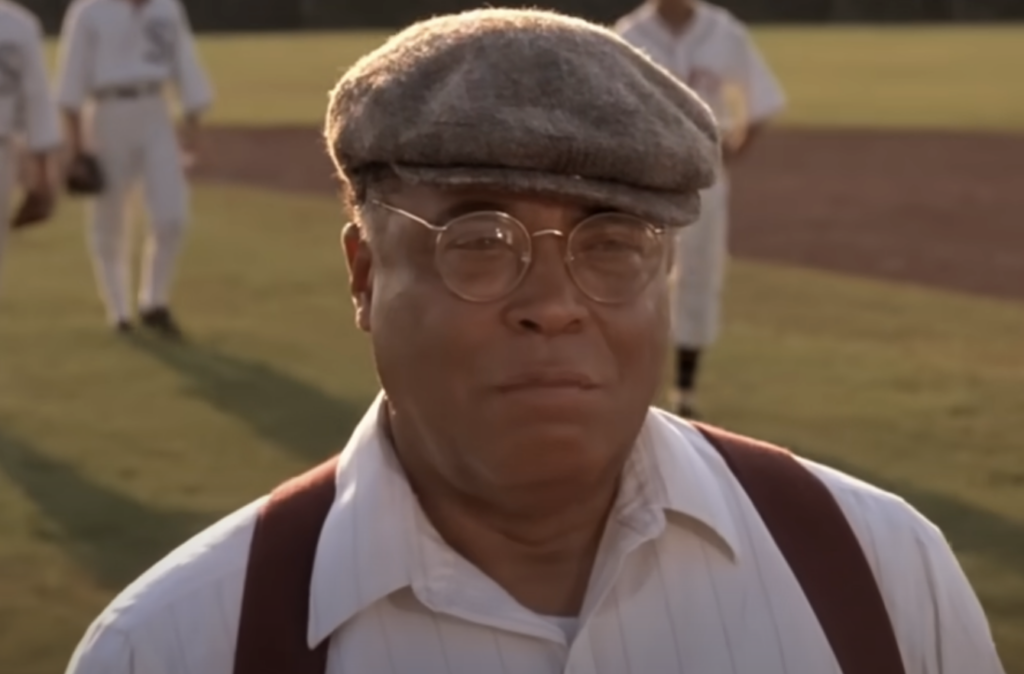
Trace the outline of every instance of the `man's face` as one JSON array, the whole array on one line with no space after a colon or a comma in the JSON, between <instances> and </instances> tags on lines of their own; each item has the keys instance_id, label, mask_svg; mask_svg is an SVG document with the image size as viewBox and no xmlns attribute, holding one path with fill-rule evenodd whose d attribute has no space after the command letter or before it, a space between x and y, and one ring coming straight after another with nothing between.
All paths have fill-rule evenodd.
<instances>
[{"instance_id":1,"label":"man's face","mask_svg":"<svg viewBox=\"0 0 1024 674\"><path fill-rule=\"evenodd\" d=\"M670 9L679 10L686 10L690 9L696 5L696 0L658 0L659 5Z\"/></svg>"},{"instance_id":2,"label":"man's face","mask_svg":"<svg viewBox=\"0 0 1024 674\"><path fill-rule=\"evenodd\" d=\"M439 276L434 257L436 234L420 224L377 207L369 209L370 241L357 241L350 230L346 239L359 326L371 334L378 372L397 423L413 430L425 459L436 471L468 490L535 487L569 481L594 481L618 469L632 446L661 380L668 339L667 259L660 262L656 276L634 298L622 304L601 304L585 296L572 280L564 262L565 238L540 236L533 239L533 262L522 282L506 297L487 303L471 303L453 294ZM493 192L440 190L424 187L397 186L380 199L439 226L465 212L484 210L502 211L521 221L531 233L543 230L569 231L595 210L579 204L525 198Z\"/></svg>"}]
</instances>

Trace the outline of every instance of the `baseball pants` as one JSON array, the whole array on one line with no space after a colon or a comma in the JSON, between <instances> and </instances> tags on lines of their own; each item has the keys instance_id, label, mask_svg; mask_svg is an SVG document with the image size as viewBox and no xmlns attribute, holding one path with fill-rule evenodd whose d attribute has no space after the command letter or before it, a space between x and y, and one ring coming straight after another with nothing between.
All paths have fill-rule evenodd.
<instances>
[{"instance_id":1,"label":"baseball pants","mask_svg":"<svg viewBox=\"0 0 1024 674\"><path fill-rule=\"evenodd\" d=\"M0 287L2 287L3 265L6 244L10 234L9 222L11 217L12 201L16 168L14 156L14 148L7 142L0 140Z\"/></svg>"},{"instance_id":2,"label":"baseball pants","mask_svg":"<svg viewBox=\"0 0 1024 674\"><path fill-rule=\"evenodd\" d=\"M699 350L709 346L717 339L720 327L721 303L728 253L728 186L724 181L701 193L703 213L697 222L682 229L676 240L676 260L670 279L672 302L672 333L675 347Z\"/></svg>"},{"instance_id":3,"label":"baseball pants","mask_svg":"<svg viewBox=\"0 0 1024 674\"><path fill-rule=\"evenodd\" d=\"M98 289L111 322L127 320L131 313L131 284L130 261L132 239L128 208L137 188L141 186L149 224L143 255L138 302L141 310L165 306L169 303L174 274L186 227L189 195L178 138L164 98L155 95L133 99L110 99L98 102L93 109L92 132L97 157L104 172L106 184L104 192L95 198L90 216L89 243Z\"/></svg>"}]
</instances>

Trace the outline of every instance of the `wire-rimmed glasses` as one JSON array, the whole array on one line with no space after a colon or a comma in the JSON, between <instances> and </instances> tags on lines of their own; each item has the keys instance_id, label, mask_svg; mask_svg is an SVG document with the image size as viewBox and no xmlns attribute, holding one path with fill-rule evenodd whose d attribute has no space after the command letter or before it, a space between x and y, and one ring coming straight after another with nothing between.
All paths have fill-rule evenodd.
<instances>
[{"instance_id":1,"label":"wire-rimmed glasses","mask_svg":"<svg viewBox=\"0 0 1024 674\"><path fill-rule=\"evenodd\" d=\"M596 302L607 304L620 304L633 299L649 284L665 261L664 229L625 213L605 212L587 217L567 232L555 228L530 232L522 222L502 211L477 211L458 216L441 225L434 224L414 214L378 200L371 200L371 204L418 223L436 234L434 255L437 270L443 282L457 296L469 302L490 302L504 298L515 290L526 276L533 259L533 239L543 236L555 236L566 240L564 261L571 277L581 292Z\"/></svg>"}]
</instances>

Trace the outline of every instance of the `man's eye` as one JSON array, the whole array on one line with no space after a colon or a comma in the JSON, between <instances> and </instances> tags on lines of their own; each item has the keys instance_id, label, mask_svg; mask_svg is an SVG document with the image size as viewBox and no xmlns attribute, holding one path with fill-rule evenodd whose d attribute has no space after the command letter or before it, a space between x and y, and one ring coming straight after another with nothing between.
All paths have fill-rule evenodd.
<instances>
[{"instance_id":1,"label":"man's eye","mask_svg":"<svg viewBox=\"0 0 1024 674\"><path fill-rule=\"evenodd\" d=\"M467 239L453 242L453 246L461 250L480 251L488 251L506 247L508 245L506 241L499 237L477 237L479 238Z\"/></svg>"}]
</instances>

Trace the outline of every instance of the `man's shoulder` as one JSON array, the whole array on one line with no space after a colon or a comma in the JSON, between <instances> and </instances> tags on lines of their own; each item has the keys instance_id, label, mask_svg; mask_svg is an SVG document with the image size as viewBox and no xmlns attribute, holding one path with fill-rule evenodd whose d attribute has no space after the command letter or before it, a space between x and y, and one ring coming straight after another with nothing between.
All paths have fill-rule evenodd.
<instances>
[{"instance_id":1,"label":"man's shoulder","mask_svg":"<svg viewBox=\"0 0 1024 674\"><path fill-rule=\"evenodd\" d=\"M901 562L910 562L910 558L893 555L892 550L905 547L919 553L945 544L944 536L937 526L903 497L877 484L872 483L839 469L802 456L796 456L800 462L827 486L858 538L870 563L874 566L877 574L880 565ZM920 559L919 555L914 555L913 559Z\"/></svg>"},{"instance_id":2,"label":"man's shoulder","mask_svg":"<svg viewBox=\"0 0 1024 674\"><path fill-rule=\"evenodd\" d=\"M199 533L163 558L119 594L95 621L90 631L92 642L102 639L103 635L132 642L136 635L166 628L200 624L210 619L211 610L219 626L229 621L233 614L237 621L237 609L232 613L229 604L241 600L251 541L258 510L264 499L259 499L228 515Z\"/></svg>"},{"instance_id":3,"label":"man's shoulder","mask_svg":"<svg viewBox=\"0 0 1024 674\"><path fill-rule=\"evenodd\" d=\"M0 0L0 12L7 29L5 32L15 33L27 36L41 33L41 23L37 16L26 8L7 0Z\"/></svg>"},{"instance_id":4,"label":"man's shoulder","mask_svg":"<svg viewBox=\"0 0 1024 674\"><path fill-rule=\"evenodd\" d=\"M908 670L920 669L938 654L952 663L950 671L1001 672L984 612L943 531L905 499L889 488L883 477L862 479L854 476L856 469L842 470L796 453L795 459L825 485L837 503L860 545L886 606ZM696 427L686 423L693 444L711 461L716 452L709 442L702 442ZM727 471L723 461L715 461L722 471Z\"/></svg>"},{"instance_id":5,"label":"man's shoulder","mask_svg":"<svg viewBox=\"0 0 1024 674\"><path fill-rule=\"evenodd\" d=\"M72 0L67 7L67 12L76 12L80 13L86 11L92 11L96 8L102 8L107 2L107 0Z\"/></svg>"},{"instance_id":6,"label":"man's shoulder","mask_svg":"<svg viewBox=\"0 0 1024 674\"><path fill-rule=\"evenodd\" d=\"M106 3L109 0L72 0L68 5L65 11L65 19L80 22L87 17L98 12L102 12Z\"/></svg>"},{"instance_id":7,"label":"man's shoulder","mask_svg":"<svg viewBox=\"0 0 1024 674\"><path fill-rule=\"evenodd\" d=\"M878 551L897 540L903 545L912 544L918 549L927 548L944 541L941 531L929 520L901 496L879 484L873 484L846 471L807 457L796 451L792 455L806 469L826 486L850 524L870 561L877 564L880 556L892 559L892 555L876 555ZM677 426L685 427L689 431L691 440L701 436L693 425L678 421ZM717 457L717 452L709 448L703 455ZM697 447L708 443L698 442Z\"/></svg>"},{"instance_id":8,"label":"man's shoulder","mask_svg":"<svg viewBox=\"0 0 1024 674\"><path fill-rule=\"evenodd\" d=\"M907 501L891 492L812 461L800 460L829 487L858 539L886 606L908 670L924 667L915 663L933 662L937 654L949 663L947 671L1002 672L983 608L943 531Z\"/></svg>"},{"instance_id":9,"label":"man's shoulder","mask_svg":"<svg viewBox=\"0 0 1024 674\"><path fill-rule=\"evenodd\" d=\"M824 483L845 512L852 510L861 515L902 526L928 528L934 526L927 520L901 496L878 484L873 483L850 472L814 459L795 453L796 459L808 470Z\"/></svg>"},{"instance_id":10,"label":"man's shoulder","mask_svg":"<svg viewBox=\"0 0 1024 674\"><path fill-rule=\"evenodd\" d=\"M151 11L155 11L164 14L170 14L181 17L187 16L187 8L185 4L182 0L151 0L152 4Z\"/></svg>"}]
</instances>

